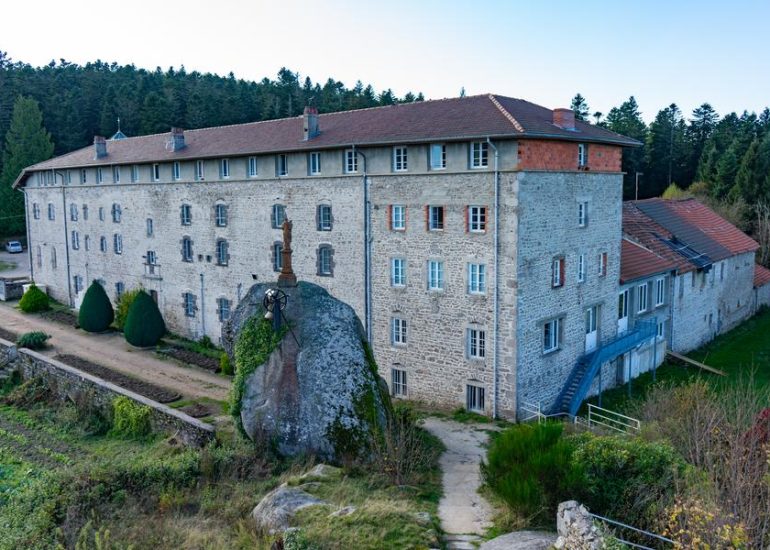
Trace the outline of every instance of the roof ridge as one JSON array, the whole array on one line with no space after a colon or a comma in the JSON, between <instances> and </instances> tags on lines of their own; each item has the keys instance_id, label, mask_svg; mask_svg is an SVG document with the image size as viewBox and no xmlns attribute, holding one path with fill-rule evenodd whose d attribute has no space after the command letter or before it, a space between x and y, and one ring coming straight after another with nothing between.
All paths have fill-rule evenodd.
<instances>
[{"instance_id":1,"label":"roof ridge","mask_svg":"<svg viewBox=\"0 0 770 550\"><path fill-rule=\"evenodd\" d=\"M523 127L503 106L497 99L495 95L490 93L488 97L490 100L514 127L518 131L524 133L525 131Z\"/></svg>"}]
</instances>

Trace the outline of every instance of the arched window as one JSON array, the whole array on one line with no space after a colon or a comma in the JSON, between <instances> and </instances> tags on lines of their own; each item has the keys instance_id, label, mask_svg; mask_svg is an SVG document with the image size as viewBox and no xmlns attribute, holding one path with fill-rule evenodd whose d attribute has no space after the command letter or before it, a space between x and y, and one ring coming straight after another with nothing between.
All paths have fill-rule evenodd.
<instances>
[{"instance_id":1,"label":"arched window","mask_svg":"<svg viewBox=\"0 0 770 550\"><path fill-rule=\"evenodd\" d=\"M333 259L333 248L329 245L322 245L318 247L317 258L317 274L320 276L333 276L333 270L334 266Z\"/></svg>"},{"instance_id":2,"label":"arched window","mask_svg":"<svg viewBox=\"0 0 770 550\"><path fill-rule=\"evenodd\" d=\"M216 256L217 264L223 266L227 266L229 259L228 246L228 242L225 240L218 240L216 247Z\"/></svg>"},{"instance_id":3,"label":"arched window","mask_svg":"<svg viewBox=\"0 0 770 550\"><path fill-rule=\"evenodd\" d=\"M184 236L182 240L182 250L181 248L182 256L182 260L186 262L193 262L193 247L192 249L193 241L188 236Z\"/></svg>"}]
</instances>

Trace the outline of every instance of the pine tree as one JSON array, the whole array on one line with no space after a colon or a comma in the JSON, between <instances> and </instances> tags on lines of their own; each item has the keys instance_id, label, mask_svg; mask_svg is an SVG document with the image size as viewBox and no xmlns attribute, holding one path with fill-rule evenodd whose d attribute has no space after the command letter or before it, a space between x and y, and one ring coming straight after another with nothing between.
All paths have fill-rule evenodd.
<instances>
[{"instance_id":1,"label":"pine tree","mask_svg":"<svg viewBox=\"0 0 770 550\"><path fill-rule=\"evenodd\" d=\"M572 100L571 104L571 108L574 113L576 120L587 121L589 116L590 110L588 105L584 97L579 93L577 93Z\"/></svg>"},{"instance_id":2,"label":"pine tree","mask_svg":"<svg viewBox=\"0 0 770 550\"><path fill-rule=\"evenodd\" d=\"M686 125L676 104L671 104L670 107L660 110L650 127L646 147L646 167L644 171L647 191L646 196L657 196L667 187L675 181L681 182L684 175L688 153L685 135Z\"/></svg>"},{"instance_id":3,"label":"pine tree","mask_svg":"<svg viewBox=\"0 0 770 550\"><path fill-rule=\"evenodd\" d=\"M624 178L624 200L633 199L635 195L635 187L636 173L644 171L645 146L648 130L642 118L635 98L632 96L620 106L611 109L603 123L610 130L637 140L643 144L639 147L627 147L623 149L622 169L625 173ZM643 190L646 185L641 185L640 194ZM641 184L646 183L646 179L642 179ZM648 196L645 192L641 196Z\"/></svg>"},{"instance_id":4,"label":"pine tree","mask_svg":"<svg viewBox=\"0 0 770 550\"><path fill-rule=\"evenodd\" d=\"M50 135L43 126L42 114L36 101L19 95L15 103L10 127L6 136L5 148L3 154L3 169L0 177L0 232L6 236L23 234L25 226L25 215L23 194L11 188L12 184L25 167L48 159L53 155L54 147Z\"/></svg>"},{"instance_id":5,"label":"pine tree","mask_svg":"<svg viewBox=\"0 0 770 550\"><path fill-rule=\"evenodd\" d=\"M114 311L109 299L101 284L94 280L86 292L80 307L78 318L78 323L81 328L89 332L99 333L107 330L114 319Z\"/></svg>"},{"instance_id":6,"label":"pine tree","mask_svg":"<svg viewBox=\"0 0 770 550\"><path fill-rule=\"evenodd\" d=\"M750 146L742 158L739 167L735 180L735 185L738 189L745 200L749 203L757 202L760 198L761 191L759 184L759 178L757 178L756 168L759 145L759 141L755 139Z\"/></svg>"},{"instance_id":7,"label":"pine tree","mask_svg":"<svg viewBox=\"0 0 770 550\"><path fill-rule=\"evenodd\" d=\"M739 169L740 158L738 153L740 146L739 140L735 138L730 146L721 157L717 165L715 180L711 187L711 193L715 198L724 199L728 194L735 184L735 179Z\"/></svg>"},{"instance_id":8,"label":"pine tree","mask_svg":"<svg viewBox=\"0 0 770 550\"><path fill-rule=\"evenodd\" d=\"M138 347L147 347L156 345L160 339L165 333L165 324L161 314L156 303L145 291L141 290L132 302L127 315L124 328L124 335L127 341L131 344Z\"/></svg>"}]
</instances>

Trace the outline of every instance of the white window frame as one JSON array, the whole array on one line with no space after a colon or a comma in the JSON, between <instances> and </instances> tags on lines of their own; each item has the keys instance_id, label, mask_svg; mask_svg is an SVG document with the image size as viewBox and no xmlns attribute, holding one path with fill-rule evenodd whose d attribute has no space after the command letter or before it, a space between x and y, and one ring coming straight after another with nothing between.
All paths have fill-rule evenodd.
<instances>
[{"instance_id":1,"label":"white window frame","mask_svg":"<svg viewBox=\"0 0 770 550\"><path fill-rule=\"evenodd\" d=\"M599 277L603 277L607 275L608 267L608 252L600 252L598 259L598 268L597 273Z\"/></svg>"},{"instance_id":2,"label":"white window frame","mask_svg":"<svg viewBox=\"0 0 770 550\"><path fill-rule=\"evenodd\" d=\"M468 213L468 228L471 233L486 233L486 216L487 210L485 206L475 205L470 205Z\"/></svg>"},{"instance_id":3,"label":"white window frame","mask_svg":"<svg viewBox=\"0 0 770 550\"><path fill-rule=\"evenodd\" d=\"M139 181L139 166L137 165L132 165L131 168L131 183L135 183Z\"/></svg>"},{"instance_id":4,"label":"white window frame","mask_svg":"<svg viewBox=\"0 0 770 550\"><path fill-rule=\"evenodd\" d=\"M583 143L578 143L578 167L583 167L587 166L588 162L588 148L587 144Z\"/></svg>"},{"instance_id":5,"label":"white window frame","mask_svg":"<svg viewBox=\"0 0 770 550\"><path fill-rule=\"evenodd\" d=\"M553 318L543 323L542 338L541 338L543 346L543 354L551 353L559 350L561 345L561 338L562 318Z\"/></svg>"},{"instance_id":6,"label":"white window frame","mask_svg":"<svg viewBox=\"0 0 770 550\"><path fill-rule=\"evenodd\" d=\"M561 256L553 258L551 266L552 273L551 282L551 288L559 288L564 286L565 282L563 278L564 273L563 266L566 260Z\"/></svg>"},{"instance_id":7,"label":"white window frame","mask_svg":"<svg viewBox=\"0 0 770 550\"><path fill-rule=\"evenodd\" d=\"M195 169L195 177L196 181L205 181L205 160L196 160Z\"/></svg>"},{"instance_id":8,"label":"white window frame","mask_svg":"<svg viewBox=\"0 0 770 550\"><path fill-rule=\"evenodd\" d=\"M97 182L98 184L102 184L104 182L103 169L102 167L98 167L97 170Z\"/></svg>"},{"instance_id":9,"label":"white window frame","mask_svg":"<svg viewBox=\"0 0 770 550\"><path fill-rule=\"evenodd\" d=\"M585 254L580 254L578 257L578 265L577 282L581 283L585 282L586 278L586 258Z\"/></svg>"},{"instance_id":10,"label":"white window frame","mask_svg":"<svg viewBox=\"0 0 770 550\"><path fill-rule=\"evenodd\" d=\"M486 268L485 264L479 263L468 263L468 290L469 294L482 295L486 293Z\"/></svg>"},{"instance_id":11,"label":"white window frame","mask_svg":"<svg viewBox=\"0 0 770 550\"><path fill-rule=\"evenodd\" d=\"M440 206L428 205L428 231L444 231L444 207Z\"/></svg>"},{"instance_id":12,"label":"white window frame","mask_svg":"<svg viewBox=\"0 0 770 550\"><path fill-rule=\"evenodd\" d=\"M154 235L154 223L152 218L147 218L146 221L146 236L149 237L153 237Z\"/></svg>"},{"instance_id":13,"label":"white window frame","mask_svg":"<svg viewBox=\"0 0 770 550\"><path fill-rule=\"evenodd\" d=\"M323 245L318 248L318 276L333 276L333 258L332 260L333 252L331 246L327 245Z\"/></svg>"},{"instance_id":14,"label":"white window frame","mask_svg":"<svg viewBox=\"0 0 770 550\"><path fill-rule=\"evenodd\" d=\"M428 291L444 291L444 262L437 260L430 260L427 262L428 278Z\"/></svg>"},{"instance_id":15,"label":"white window frame","mask_svg":"<svg viewBox=\"0 0 770 550\"><path fill-rule=\"evenodd\" d=\"M76 230L72 230L71 234L72 248L74 250L79 250L80 246L79 239L79 232Z\"/></svg>"},{"instance_id":16,"label":"white window frame","mask_svg":"<svg viewBox=\"0 0 770 550\"><path fill-rule=\"evenodd\" d=\"M120 183L121 179L121 170L120 166L113 166L113 183L118 184Z\"/></svg>"},{"instance_id":17,"label":"white window frame","mask_svg":"<svg viewBox=\"0 0 770 550\"><path fill-rule=\"evenodd\" d=\"M655 306L658 307L665 305L665 278L661 277L656 279L656 299Z\"/></svg>"},{"instance_id":18,"label":"white window frame","mask_svg":"<svg viewBox=\"0 0 770 550\"><path fill-rule=\"evenodd\" d=\"M220 174L222 179L230 179L230 165L229 158L221 158L220 161Z\"/></svg>"},{"instance_id":19,"label":"white window frame","mask_svg":"<svg viewBox=\"0 0 770 550\"><path fill-rule=\"evenodd\" d=\"M111 214L113 223L121 223L122 217L122 210L121 206L117 203L112 203Z\"/></svg>"},{"instance_id":20,"label":"white window frame","mask_svg":"<svg viewBox=\"0 0 770 550\"><path fill-rule=\"evenodd\" d=\"M430 170L446 170L446 144L441 143L430 144Z\"/></svg>"},{"instance_id":21,"label":"white window frame","mask_svg":"<svg viewBox=\"0 0 770 550\"><path fill-rule=\"evenodd\" d=\"M185 292L183 296L183 305L186 317L195 317L196 301L193 294L189 292Z\"/></svg>"},{"instance_id":22,"label":"white window frame","mask_svg":"<svg viewBox=\"0 0 770 550\"><path fill-rule=\"evenodd\" d=\"M391 394L395 397L407 397L407 374L405 370L395 367L391 367Z\"/></svg>"},{"instance_id":23,"label":"white window frame","mask_svg":"<svg viewBox=\"0 0 770 550\"><path fill-rule=\"evenodd\" d=\"M185 236L182 240L182 260L189 263L193 262L194 255L193 250L193 243L191 237Z\"/></svg>"},{"instance_id":24,"label":"white window frame","mask_svg":"<svg viewBox=\"0 0 770 550\"><path fill-rule=\"evenodd\" d=\"M578 203L578 227L582 228L587 227L588 223L588 207L589 203L586 201L582 201Z\"/></svg>"},{"instance_id":25,"label":"white window frame","mask_svg":"<svg viewBox=\"0 0 770 550\"><path fill-rule=\"evenodd\" d=\"M318 231L331 231L333 226L332 206L328 204L322 204L318 206Z\"/></svg>"},{"instance_id":26,"label":"white window frame","mask_svg":"<svg viewBox=\"0 0 770 550\"><path fill-rule=\"evenodd\" d=\"M231 310L231 304L230 300L226 298L221 297L217 299L217 314L220 322L224 322L230 318Z\"/></svg>"},{"instance_id":27,"label":"white window frame","mask_svg":"<svg viewBox=\"0 0 770 550\"><path fill-rule=\"evenodd\" d=\"M247 174L249 178L254 178L258 176L258 171L257 156L249 156L247 163Z\"/></svg>"},{"instance_id":28,"label":"white window frame","mask_svg":"<svg viewBox=\"0 0 770 550\"><path fill-rule=\"evenodd\" d=\"M156 182L160 181L160 164L158 163L153 163L152 166L152 182Z\"/></svg>"},{"instance_id":29,"label":"white window frame","mask_svg":"<svg viewBox=\"0 0 770 550\"><path fill-rule=\"evenodd\" d=\"M273 271L278 272L282 271L282 255L283 247L282 243L278 242L273 244L272 251L273 249Z\"/></svg>"},{"instance_id":30,"label":"white window frame","mask_svg":"<svg viewBox=\"0 0 770 550\"><path fill-rule=\"evenodd\" d=\"M402 205L392 205L391 210L391 230L396 231L405 231L406 227L406 206Z\"/></svg>"},{"instance_id":31,"label":"white window frame","mask_svg":"<svg viewBox=\"0 0 770 550\"><path fill-rule=\"evenodd\" d=\"M471 412L481 413L485 413L485 388L474 384L466 384L466 409Z\"/></svg>"},{"instance_id":32,"label":"white window frame","mask_svg":"<svg viewBox=\"0 0 770 550\"><path fill-rule=\"evenodd\" d=\"M488 142L475 141L470 143L470 165L471 169L481 169L488 168L488 160L489 156L488 151Z\"/></svg>"},{"instance_id":33,"label":"white window frame","mask_svg":"<svg viewBox=\"0 0 770 550\"><path fill-rule=\"evenodd\" d=\"M174 161L172 165L172 179L175 181L179 181L181 178L181 166L179 161Z\"/></svg>"},{"instance_id":34,"label":"white window frame","mask_svg":"<svg viewBox=\"0 0 770 550\"><path fill-rule=\"evenodd\" d=\"M158 265L157 264L157 256L156 252L152 250L148 250L146 253L146 261L147 265L152 266Z\"/></svg>"},{"instance_id":35,"label":"white window frame","mask_svg":"<svg viewBox=\"0 0 770 550\"><path fill-rule=\"evenodd\" d=\"M406 260L403 258L391 258L391 286L393 287L402 288L406 286Z\"/></svg>"},{"instance_id":36,"label":"white window frame","mask_svg":"<svg viewBox=\"0 0 770 550\"><path fill-rule=\"evenodd\" d=\"M182 226L187 226L191 225L192 217L192 212L190 204L185 203L180 206L180 221Z\"/></svg>"},{"instance_id":37,"label":"white window frame","mask_svg":"<svg viewBox=\"0 0 770 550\"><path fill-rule=\"evenodd\" d=\"M309 175L321 175L321 156L320 152L310 152L309 155Z\"/></svg>"},{"instance_id":38,"label":"white window frame","mask_svg":"<svg viewBox=\"0 0 770 550\"><path fill-rule=\"evenodd\" d=\"M219 239L216 243L216 264L220 266L227 266L229 262L229 245L226 239Z\"/></svg>"},{"instance_id":39,"label":"white window frame","mask_svg":"<svg viewBox=\"0 0 770 550\"><path fill-rule=\"evenodd\" d=\"M215 225L218 227L226 227L228 224L228 210L226 205L222 203L215 204Z\"/></svg>"},{"instance_id":40,"label":"white window frame","mask_svg":"<svg viewBox=\"0 0 770 550\"><path fill-rule=\"evenodd\" d=\"M468 359L476 359L483 360L486 356L486 331L482 329L472 328L467 328L466 333L466 351Z\"/></svg>"},{"instance_id":41,"label":"white window frame","mask_svg":"<svg viewBox=\"0 0 770 550\"><path fill-rule=\"evenodd\" d=\"M408 169L408 150L407 146L395 146L393 149L393 170L396 172L406 172Z\"/></svg>"},{"instance_id":42,"label":"white window frame","mask_svg":"<svg viewBox=\"0 0 770 550\"><path fill-rule=\"evenodd\" d=\"M118 233L115 233L113 237L113 243L114 253L117 255L121 255L123 250L122 236Z\"/></svg>"},{"instance_id":43,"label":"white window frame","mask_svg":"<svg viewBox=\"0 0 770 550\"><path fill-rule=\"evenodd\" d=\"M358 173L358 163L357 152L352 149L347 149L344 153L344 163L345 173L349 174Z\"/></svg>"},{"instance_id":44,"label":"white window frame","mask_svg":"<svg viewBox=\"0 0 770 550\"><path fill-rule=\"evenodd\" d=\"M637 313L643 313L649 310L649 294L648 285L649 284L645 283L637 286L637 297L636 295L637 301Z\"/></svg>"},{"instance_id":45,"label":"white window frame","mask_svg":"<svg viewBox=\"0 0 770 550\"><path fill-rule=\"evenodd\" d=\"M407 322L405 319L394 317L391 323L391 342L393 345L402 346L406 345L408 336Z\"/></svg>"},{"instance_id":46,"label":"white window frame","mask_svg":"<svg viewBox=\"0 0 770 550\"><path fill-rule=\"evenodd\" d=\"M285 154L278 154L276 158L276 175L279 177L283 177L288 176L288 156Z\"/></svg>"},{"instance_id":47,"label":"white window frame","mask_svg":"<svg viewBox=\"0 0 770 550\"><path fill-rule=\"evenodd\" d=\"M275 204L272 206L271 219L271 227L274 229L280 229L283 223L286 219L285 205L279 204ZM278 219L280 212L280 220Z\"/></svg>"}]
</instances>

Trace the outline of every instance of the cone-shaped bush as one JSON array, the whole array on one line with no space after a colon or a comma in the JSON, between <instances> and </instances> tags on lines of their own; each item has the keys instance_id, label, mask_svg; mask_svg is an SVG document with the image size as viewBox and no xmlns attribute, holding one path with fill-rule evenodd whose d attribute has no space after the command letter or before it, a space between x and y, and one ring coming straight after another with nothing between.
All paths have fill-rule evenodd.
<instances>
[{"instance_id":1,"label":"cone-shaped bush","mask_svg":"<svg viewBox=\"0 0 770 550\"><path fill-rule=\"evenodd\" d=\"M114 318L114 311L110 302L102 285L95 280L89 287L84 297L79 311L78 320L79 326L83 329L89 332L102 332L108 329Z\"/></svg>"},{"instance_id":2,"label":"cone-shaped bush","mask_svg":"<svg viewBox=\"0 0 770 550\"><path fill-rule=\"evenodd\" d=\"M36 285L32 284L24 294L19 303L19 308L26 313L30 313L42 311L49 309L49 299L48 295L38 288Z\"/></svg>"},{"instance_id":3,"label":"cone-shaped bush","mask_svg":"<svg viewBox=\"0 0 770 550\"><path fill-rule=\"evenodd\" d=\"M124 334L127 341L131 344L138 347L147 347L156 345L166 331L165 324L155 301L145 291L140 291L130 306L126 319L124 330Z\"/></svg>"}]
</instances>

